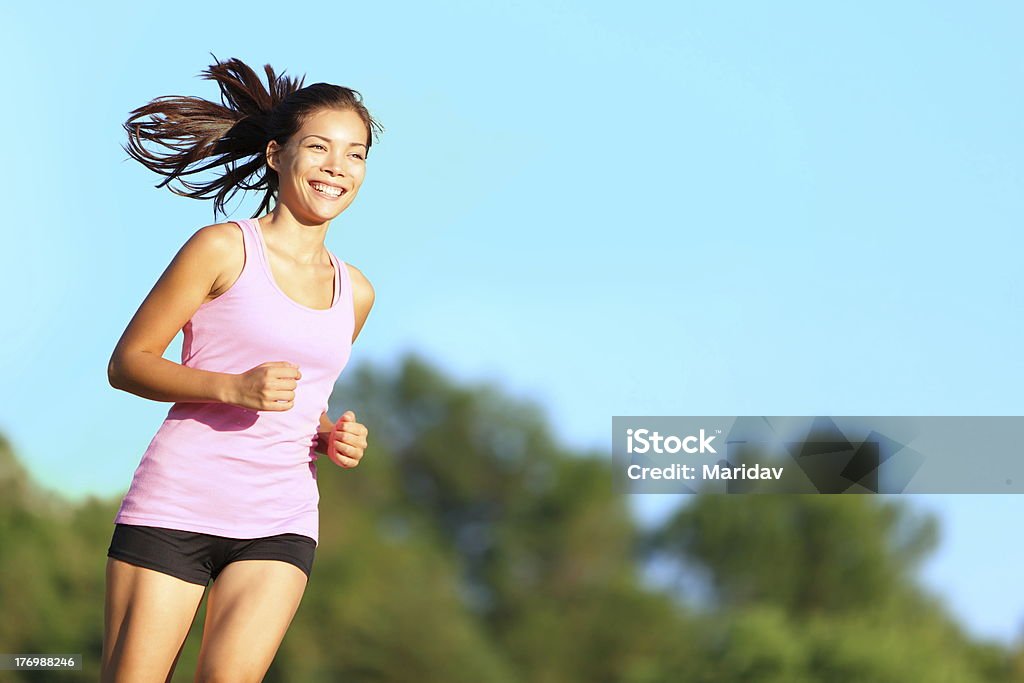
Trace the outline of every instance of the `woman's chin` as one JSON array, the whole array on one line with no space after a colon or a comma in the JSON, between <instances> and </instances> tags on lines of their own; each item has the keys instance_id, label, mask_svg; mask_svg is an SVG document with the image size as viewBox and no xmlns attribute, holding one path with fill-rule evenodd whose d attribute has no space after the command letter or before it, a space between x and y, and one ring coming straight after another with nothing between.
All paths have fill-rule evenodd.
<instances>
[{"instance_id":1,"label":"woman's chin","mask_svg":"<svg viewBox=\"0 0 1024 683\"><path fill-rule=\"evenodd\" d=\"M332 209L329 207L305 206L301 215L306 217L306 221L310 223L325 223L331 221L343 212L346 207L341 207Z\"/></svg>"}]
</instances>

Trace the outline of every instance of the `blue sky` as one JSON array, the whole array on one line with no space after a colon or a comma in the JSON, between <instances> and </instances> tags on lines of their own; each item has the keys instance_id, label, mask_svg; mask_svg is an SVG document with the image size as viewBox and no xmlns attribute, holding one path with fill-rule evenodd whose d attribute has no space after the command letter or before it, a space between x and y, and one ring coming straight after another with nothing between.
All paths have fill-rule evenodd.
<instances>
[{"instance_id":1,"label":"blue sky","mask_svg":"<svg viewBox=\"0 0 1024 683\"><path fill-rule=\"evenodd\" d=\"M328 248L365 271L378 300L351 360L387 364L414 349L462 380L490 380L543 405L567 445L608 450L611 415L1022 415L1021 193L1024 62L1018 35L1024 12L1017 3L868 3L831 7L815 4L529 2L339 3L316 5L177 3L34 4L0 9L8 106L0 108L6 162L0 170L7 218L0 268L8 321L0 352L10 383L0 404L0 425L41 483L71 495L121 493L168 407L109 388L104 366L125 325L184 240L212 219L212 205L153 189L158 179L120 150L128 111L162 94L218 95L212 83L195 78L215 54L357 88L386 130L372 151L359 200L330 226ZM1024 563L1020 544L1007 544L1024 509L1019 496L924 496L907 502L940 515L945 539L922 575L978 635L1015 638L1024 616L1024 601L1008 572ZM679 501L650 495L633 500L647 520ZM257 201L235 201L233 218L251 215ZM165 355L178 360L180 336Z\"/></svg>"}]
</instances>

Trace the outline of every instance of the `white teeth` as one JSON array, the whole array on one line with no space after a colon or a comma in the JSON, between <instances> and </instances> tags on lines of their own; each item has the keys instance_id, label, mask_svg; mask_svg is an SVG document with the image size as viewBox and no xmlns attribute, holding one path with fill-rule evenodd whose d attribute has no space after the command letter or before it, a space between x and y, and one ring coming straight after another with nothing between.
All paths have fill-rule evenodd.
<instances>
[{"instance_id":1,"label":"white teeth","mask_svg":"<svg viewBox=\"0 0 1024 683\"><path fill-rule=\"evenodd\" d=\"M311 183L311 186L317 191L328 196L334 197L338 197L344 192L339 188L335 188L319 183Z\"/></svg>"}]
</instances>

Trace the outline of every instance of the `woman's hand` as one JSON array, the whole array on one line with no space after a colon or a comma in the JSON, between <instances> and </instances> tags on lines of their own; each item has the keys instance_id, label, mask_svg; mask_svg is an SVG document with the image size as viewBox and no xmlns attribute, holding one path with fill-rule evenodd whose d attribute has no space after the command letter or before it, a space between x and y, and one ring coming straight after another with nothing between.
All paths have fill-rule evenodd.
<instances>
[{"instance_id":1,"label":"woman's hand","mask_svg":"<svg viewBox=\"0 0 1024 683\"><path fill-rule=\"evenodd\" d=\"M286 411L293 407L297 382L301 377L301 372L296 364L284 361L275 361L261 364L241 374L232 375L226 403L240 407L261 411Z\"/></svg>"},{"instance_id":2,"label":"woman's hand","mask_svg":"<svg viewBox=\"0 0 1024 683\"><path fill-rule=\"evenodd\" d=\"M356 467L363 456L367 443L368 429L362 424L355 421L356 417L353 411L349 410L344 413L335 424L328 437L327 450L327 455L336 465L346 468Z\"/></svg>"}]
</instances>

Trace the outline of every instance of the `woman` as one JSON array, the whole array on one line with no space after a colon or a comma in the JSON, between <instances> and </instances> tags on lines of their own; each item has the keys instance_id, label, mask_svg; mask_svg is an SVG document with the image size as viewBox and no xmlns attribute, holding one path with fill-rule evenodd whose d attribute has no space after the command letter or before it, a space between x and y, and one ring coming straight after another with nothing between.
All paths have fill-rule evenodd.
<instances>
[{"instance_id":1,"label":"woman","mask_svg":"<svg viewBox=\"0 0 1024 683\"><path fill-rule=\"evenodd\" d=\"M317 453L348 469L359 464L367 445L367 430L349 410L335 424L326 413L329 395L374 302L374 289L358 269L337 259L323 244L330 223L353 202L363 181L372 134L380 129L354 90L321 82L307 87L266 67L269 90L246 64L233 59L212 65L203 75L220 86L222 105L191 97L160 97L135 111L126 123L129 155L165 177L159 188L176 179L185 189L169 188L181 196L215 199L214 214L240 189L266 192L254 218L204 226L185 243L135 314L113 352L108 371L111 386L149 399L174 403L143 456L117 514L107 562L102 681L169 681L210 578L210 588L196 681L257 681L263 678L298 607L310 575L318 536ZM178 330L185 332L181 365L161 357ZM202 184L183 177L219 167L223 174ZM147 149L142 142L163 145L162 154Z\"/></svg>"}]
</instances>

